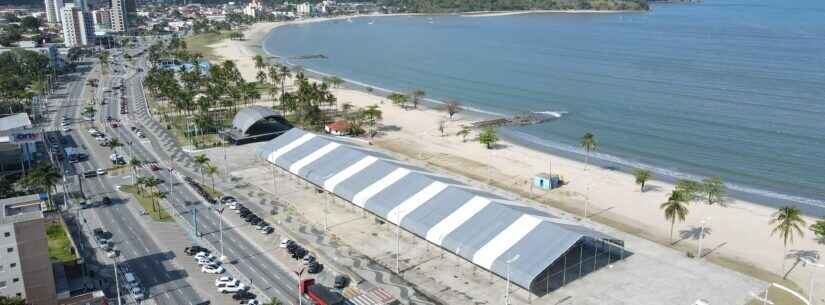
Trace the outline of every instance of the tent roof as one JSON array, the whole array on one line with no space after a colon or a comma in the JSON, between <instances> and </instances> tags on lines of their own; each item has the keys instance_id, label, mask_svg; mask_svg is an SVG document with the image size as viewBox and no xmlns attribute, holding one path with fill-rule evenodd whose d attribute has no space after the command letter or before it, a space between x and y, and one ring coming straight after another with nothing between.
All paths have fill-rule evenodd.
<instances>
[{"instance_id":1,"label":"tent roof","mask_svg":"<svg viewBox=\"0 0 825 305\"><path fill-rule=\"evenodd\" d=\"M527 288L547 268L583 238L607 239L611 238L571 221L559 218L521 203L510 201L459 183L450 178L427 172L391 159L381 153L295 128L257 148L258 155L273 164L290 172L395 224L401 223L402 228L467 259L475 264L504 277L506 270L506 261L518 254L519 258L510 264L510 276L514 283Z\"/></svg>"},{"instance_id":2,"label":"tent roof","mask_svg":"<svg viewBox=\"0 0 825 305\"><path fill-rule=\"evenodd\" d=\"M233 119L232 126L239 130L244 134L246 134L249 128L260 120L275 117L282 117L282 114L264 106L249 106L239 110Z\"/></svg>"}]
</instances>

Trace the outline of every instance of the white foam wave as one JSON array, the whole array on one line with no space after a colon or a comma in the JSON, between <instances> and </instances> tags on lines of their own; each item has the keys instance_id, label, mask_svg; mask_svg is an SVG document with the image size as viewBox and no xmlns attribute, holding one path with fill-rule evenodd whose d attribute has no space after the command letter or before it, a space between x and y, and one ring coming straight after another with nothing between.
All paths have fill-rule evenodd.
<instances>
[{"instance_id":1,"label":"white foam wave","mask_svg":"<svg viewBox=\"0 0 825 305\"><path fill-rule=\"evenodd\" d=\"M534 113L541 114L542 114L550 116L557 118L561 118L563 116L568 114L568 112L566 111L539 111Z\"/></svg>"}]
</instances>

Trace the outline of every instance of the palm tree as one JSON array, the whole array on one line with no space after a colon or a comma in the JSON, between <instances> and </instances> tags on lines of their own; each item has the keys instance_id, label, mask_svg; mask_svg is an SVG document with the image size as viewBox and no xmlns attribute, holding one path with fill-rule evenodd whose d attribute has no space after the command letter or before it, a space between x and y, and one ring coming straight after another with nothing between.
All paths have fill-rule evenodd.
<instances>
[{"instance_id":1,"label":"palm tree","mask_svg":"<svg viewBox=\"0 0 825 305\"><path fill-rule=\"evenodd\" d=\"M157 210L155 198L160 196L158 196L160 192L156 188L154 191L150 189L155 188L162 183L161 182L157 177L153 176L147 176L146 179L143 184L148 188L150 188L149 193L150 197L152 201L153 211L157 214Z\"/></svg>"},{"instance_id":2,"label":"palm tree","mask_svg":"<svg viewBox=\"0 0 825 305\"><path fill-rule=\"evenodd\" d=\"M136 184L137 182L137 174L138 176L137 169L141 166L142 162L140 160L133 158L131 159L130 159L128 164L131 168L133 172L132 181L133 179L133 184Z\"/></svg>"},{"instance_id":3,"label":"palm tree","mask_svg":"<svg viewBox=\"0 0 825 305\"><path fill-rule=\"evenodd\" d=\"M673 191L670 196L667 202L661 204L659 209L663 209L666 220L671 221L670 234L670 241L673 242L673 231L675 223L677 220L681 222L684 221L688 213L688 209L686 203L687 201L684 194L678 191Z\"/></svg>"},{"instance_id":4,"label":"palm tree","mask_svg":"<svg viewBox=\"0 0 825 305\"><path fill-rule=\"evenodd\" d=\"M462 142L466 142L466 137L469 136L470 132L470 128L467 126L462 126L462 128L461 130L457 132L457 135L462 137Z\"/></svg>"},{"instance_id":5,"label":"palm tree","mask_svg":"<svg viewBox=\"0 0 825 305\"><path fill-rule=\"evenodd\" d=\"M426 94L427 93L423 90L421 89L417 89L412 92L412 97L411 101L412 101L413 108L417 108L420 102L421 98L423 98Z\"/></svg>"},{"instance_id":6,"label":"palm tree","mask_svg":"<svg viewBox=\"0 0 825 305\"><path fill-rule=\"evenodd\" d=\"M370 128L369 135L369 144L372 145L372 141L374 136L376 132L375 127L382 116L382 112L377 105L369 105L363 112L362 110L362 115L367 124Z\"/></svg>"},{"instance_id":7,"label":"palm tree","mask_svg":"<svg viewBox=\"0 0 825 305\"><path fill-rule=\"evenodd\" d=\"M202 182L203 184L204 178L204 172L203 170L206 165L210 162L210 159L204 154L198 154L200 155L196 155L193 159L195 163L199 166L199 170L201 174Z\"/></svg>"},{"instance_id":8,"label":"palm tree","mask_svg":"<svg viewBox=\"0 0 825 305\"><path fill-rule=\"evenodd\" d=\"M215 188L214 180L214 176L218 171L218 167L214 165L210 164L207 164L205 168L205 170L206 174L210 176L211 180L211 186L214 192Z\"/></svg>"},{"instance_id":9,"label":"palm tree","mask_svg":"<svg viewBox=\"0 0 825 305\"><path fill-rule=\"evenodd\" d=\"M114 153L117 153L117 148L121 147L124 145L116 138L112 138L108 143L109 147L113 150Z\"/></svg>"},{"instance_id":10,"label":"palm tree","mask_svg":"<svg viewBox=\"0 0 825 305\"><path fill-rule=\"evenodd\" d=\"M48 201L51 208L53 207L52 194L53 188L55 187L62 177L55 167L53 167L50 163L42 162L24 178L31 176L28 180L27 184L36 188L43 189L47 192Z\"/></svg>"},{"instance_id":11,"label":"palm tree","mask_svg":"<svg viewBox=\"0 0 825 305\"><path fill-rule=\"evenodd\" d=\"M266 67L266 65L265 60L262 55L258 54L259 55L255 55L253 59L254 60L254 64L256 69L261 70Z\"/></svg>"},{"instance_id":12,"label":"palm tree","mask_svg":"<svg viewBox=\"0 0 825 305\"><path fill-rule=\"evenodd\" d=\"M801 211L796 208L785 206L774 213L770 223L775 226L771 232L772 236L778 233L783 240L784 247L782 263L782 272L785 273L785 258L789 244L794 242L794 236L804 237L804 233L802 229L806 224L805 220L802 218ZM783 274L783 279L787 278L787 274Z\"/></svg>"},{"instance_id":13,"label":"palm tree","mask_svg":"<svg viewBox=\"0 0 825 305\"><path fill-rule=\"evenodd\" d=\"M581 143L580 145L585 149L586 153L586 166L589 165L589 156L591 152L597 150L598 148L598 144L595 139L595 136L591 133L588 132L584 134L584 135L581 139Z\"/></svg>"},{"instance_id":14,"label":"palm tree","mask_svg":"<svg viewBox=\"0 0 825 305\"><path fill-rule=\"evenodd\" d=\"M640 185L641 187L641 192L644 192L645 188L645 183L649 180L650 180L652 176L652 172L650 170L642 169L637 169L633 171L633 176L634 174L636 184Z\"/></svg>"}]
</instances>

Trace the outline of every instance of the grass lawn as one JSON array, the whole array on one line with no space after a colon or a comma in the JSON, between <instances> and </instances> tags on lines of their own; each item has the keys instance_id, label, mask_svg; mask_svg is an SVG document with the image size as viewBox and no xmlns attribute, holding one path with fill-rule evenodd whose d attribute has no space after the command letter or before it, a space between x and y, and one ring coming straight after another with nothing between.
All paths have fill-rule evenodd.
<instances>
[{"instance_id":1,"label":"grass lawn","mask_svg":"<svg viewBox=\"0 0 825 305\"><path fill-rule=\"evenodd\" d=\"M151 216L153 220L165 222L172 221L170 216L163 207L159 207L157 211L155 211L152 202L151 198L138 194L137 188L133 185L122 185L120 188L121 191L131 194L140 204L147 213Z\"/></svg>"},{"instance_id":2,"label":"grass lawn","mask_svg":"<svg viewBox=\"0 0 825 305\"><path fill-rule=\"evenodd\" d=\"M219 42L224 39L229 38L230 31L226 31L219 33L206 33L194 35L186 38L184 40L190 52L194 53L198 53L202 54L205 58L211 61L216 61L220 59L216 56L215 56L211 48L208 46Z\"/></svg>"},{"instance_id":3,"label":"grass lawn","mask_svg":"<svg viewBox=\"0 0 825 305\"><path fill-rule=\"evenodd\" d=\"M74 260L77 258L64 228L60 222L56 220L46 222L47 227L46 229L48 244L48 251L50 260L58 262L66 262Z\"/></svg>"}]
</instances>

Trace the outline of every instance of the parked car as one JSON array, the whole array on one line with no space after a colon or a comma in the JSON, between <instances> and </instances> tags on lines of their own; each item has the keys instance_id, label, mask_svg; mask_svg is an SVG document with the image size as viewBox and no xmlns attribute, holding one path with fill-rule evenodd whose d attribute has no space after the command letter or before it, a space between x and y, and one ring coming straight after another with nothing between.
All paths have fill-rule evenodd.
<instances>
[{"instance_id":1,"label":"parked car","mask_svg":"<svg viewBox=\"0 0 825 305\"><path fill-rule=\"evenodd\" d=\"M211 260L215 260L216 258L212 255L207 252L200 252L193 256L197 260L202 259Z\"/></svg>"},{"instance_id":2,"label":"parked car","mask_svg":"<svg viewBox=\"0 0 825 305\"><path fill-rule=\"evenodd\" d=\"M209 259L196 259L197 264L201 266L207 265L216 264L216 261Z\"/></svg>"},{"instance_id":3,"label":"parked car","mask_svg":"<svg viewBox=\"0 0 825 305\"><path fill-rule=\"evenodd\" d=\"M225 272L225 270L223 267L216 265L205 265L201 267L201 271L204 273L213 274L221 274Z\"/></svg>"},{"instance_id":4,"label":"parked car","mask_svg":"<svg viewBox=\"0 0 825 305\"><path fill-rule=\"evenodd\" d=\"M190 247L186 247L184 250L184 253L191 256L197 254L201 252L209 253L210 251L207 249L200 246L194 245Z\"/></svg>"},{"instance_id":5,"label":"parked car","mask_svg":"<svg viewBox=\"0 0 825 305\"><path fill-rule=\"evenodd\" d=\"M256 225L256 230L262 230L270 224L266 223L268 222L262 221Z\"/></svg>"},{"instance_id":6,"label":"parked car","mask_svg":"<svg viewBox=\"0 0 825 305\"><path fill-rule=\"evenodd\" d=\"M308 265L314 262L316 262L316 258L312 255L308 255L303 258L303 263L304 265Z\"/></svg>"},{"instance_id":7,"label":"parked car","mask_svg":"<svg viewBox=\"0 0 825 305\"><path fill-rule=\"evenodd\" d=\"M103 205L107 205L105 206L111 205L112 201L108 196L104 196L102 199L102 200Z\"/></svg>"},{"instance_id":8,"label":"parked car","mask_svg":"<svg viewBox=\"0 0 825 305\"><path fill-rule=\"evenodd\" d=\"M242 291L246 291L248 288L245 284L241 284L237 286L227 286L218 288L218 292L223 293L234 293Z\"/></svg>"},{"instance_id":9,"label":"parked car","mask_svg":"<svg viewBox=\"0 0 825 305\"><path fill-rule=\"evenodd\" d=\"M232 277L228 276L224 276L215 280L215 286L218 287L232 286L236 286L240 285L240 282Z\"/></svg>"},{"instance_id":10,"label":"parked car","mask_svg":"<svg viewBox=\"0 0 825 305\"><path fill-rule=\"evenodd\" d=\"M294 245L295 243L295 242L289 239L284 239L280 241L279 247L282 248L286 248L290 245Z\"/></svg>"},{"instance_id":11,"label":"parked car","mask_svg":"<svg viewBox=\"0 0 825 305\"><path fill-rule=\"evenodd\" d=\"M269 234L273 232L274 230L271 226L267 226L265 227L261 230L262 234Z\"/></svg>"},{"instance_id":12,"label":"parked car","mask_svg":"<svg viewBox=\"0 0 825 305\"><path fill-rule=\"evenodd\" d=\"M220 198L221 203L228 204L229 204L233 202L238 202L237 199L231 196L224 196Z\"/></svg>"},{"instance_id":13,"label":"parked car","mask_svg":"<svg viewBox=\"0 0 825 305\"><path fill-rule=\"evenodd\" d=\"M233 300L243 301L247 300L251 300L256 298L256 295L250 292L246 291L242 291L236 293L232 296Z\"/></svg>"},{"instance_id":14,"label":"parked car","mask_svg":"<svg viewBox=\"0 0 825 305\"><path fill-rule=\"evenodd\" d=\"M100 168L99 167L96 171L97 175L105 175L106 173L106 171L104 169Z\"/></svg>"},{"instance_id":15,"label":"parked car","mask_svg":"<svg viewBox=\"0 0 825 305\"><path fill-rule=\"evenodd\" d=\"M262 222L262 219L261 219L256 216L256 217L250 220L249 223L252 225L256 225Z\"/></svg>"},{"instance_id":16,"label":"parked car","mask_svg":"<svg viewBox=\"0 0 825 305\"><path fill-rule=\"evenodd\" d=\"M307 268L307 272L311 274L313 274L317 273L321 271L321 264L315 261L314 261L308 265Z\"/></svg>"},{"instance_id":17,"label":"parked car","mask_svg":"<svg viewBox=\"0 0 825 305\"><path fill-rule=\"evenodd\" d=\"M153 171L158 171L160 168L158 164L156 163L150 163L149 166L150 170Z\"/></svg>"}]
</instances>

